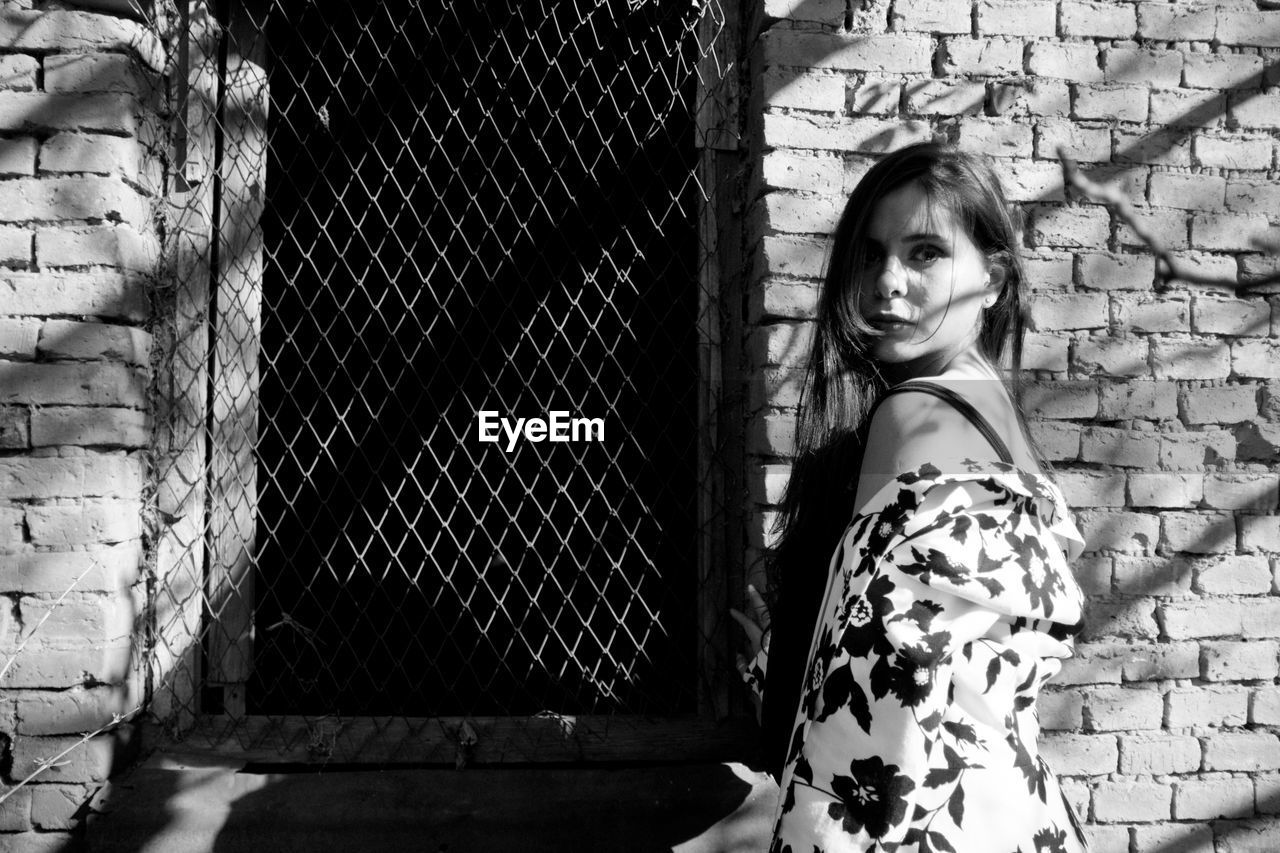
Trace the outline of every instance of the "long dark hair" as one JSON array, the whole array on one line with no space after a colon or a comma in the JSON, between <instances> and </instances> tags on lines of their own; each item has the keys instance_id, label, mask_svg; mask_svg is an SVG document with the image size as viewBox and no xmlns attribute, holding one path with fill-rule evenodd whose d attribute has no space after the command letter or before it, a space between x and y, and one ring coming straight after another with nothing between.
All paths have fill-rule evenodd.
<instances>
[{"instance_id":1,"label":"long dark hair","mask_svg":"<svg viewBox=\"0 0 1280 853\"><path fill-rule=\"evenodd\" d=\"M942 142L911 145L885 156L870 169L851 194L835 231L823 289L818 303L812 349L797 418L797 450L776 530L780 537L767 569L775 595L773 636L764 709L766 763L777 773L785 761L787 744L802 686L804 665L826 578L829 559L852 513L869 415L888 384L869 352L877 334L860 315L859 302L871 216L882 199L912 182L923 190L931 206L947 210L981 252L1004 268L1003 286L994 304L984 311L978 337L981 353L995 366L1007 359L1009 388L1024 436L1033 448L1021 409L1024 268L1019 254L1020 223L987 159Z\"/></svg>"}]
</instances>

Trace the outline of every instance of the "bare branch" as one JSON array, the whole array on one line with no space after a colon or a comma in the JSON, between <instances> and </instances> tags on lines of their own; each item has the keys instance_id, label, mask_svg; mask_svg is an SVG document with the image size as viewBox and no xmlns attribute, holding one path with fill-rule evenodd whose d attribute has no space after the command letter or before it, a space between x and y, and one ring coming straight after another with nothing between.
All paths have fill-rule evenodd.
<instances>
[{"instance_id":1,"label":"bare branch","mask_svg":"<svg viewBox=\"0 0 1280 853\"><path fill-rule=\"evenodd\" d=\"M1253 288L1280 282L1280 271L1245 282L1240 282L1236 278L1205 274L1186 268L1153 233L1142 224L1130 204L1117 187L1098 184L1083 175L1075 161L1068 155L1065 148L1060 146L1057 150L1066 182L1091 199L1107 206L1149 249L1155 257L1159 279L1157 289L1166 289L1169 282L1176 279L1191 284L1199 284L1236 290L1242 294ZM1260 249L1271 249L1271 243L1257 242Z\"/></svg>"}]
</instances>

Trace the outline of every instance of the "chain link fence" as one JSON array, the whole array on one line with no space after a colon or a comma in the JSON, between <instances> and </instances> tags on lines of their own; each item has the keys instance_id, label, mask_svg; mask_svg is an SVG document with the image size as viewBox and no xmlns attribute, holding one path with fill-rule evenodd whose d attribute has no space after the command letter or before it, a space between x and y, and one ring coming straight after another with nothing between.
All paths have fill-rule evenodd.
<instances>
[{"instance_id":1,"label":"chain link fence","mask_svg":"<svg viewBox=\"0 0 1280 853\"><path fill-rule=\"evenodd\" d=\"M724 612L736 570L721 552L731 523L725 483L735 477L720 374L722 223L716 219L714 151L733 148L734 20L718 2L431 3L338 4L247 1L158 8L156 24L173 50L168 92L174 127L165 244L172 286L157 289L156 520L153 539L152 714L177 738L268 757L518 759L594 755L590 745L630 740L644 754L689 754L676 722L721 719L732 705L730 634ZM501 418L599 418L604 437L588 442L480 441L480 411ZM673 742L643 747L642 727L672 723Z\"/></svg>"}]
</instances>

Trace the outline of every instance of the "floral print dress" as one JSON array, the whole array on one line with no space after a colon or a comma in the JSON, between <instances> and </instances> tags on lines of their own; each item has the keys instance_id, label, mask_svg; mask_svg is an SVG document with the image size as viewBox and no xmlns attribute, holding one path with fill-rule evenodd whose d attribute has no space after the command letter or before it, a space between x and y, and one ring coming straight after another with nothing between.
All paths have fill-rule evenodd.
<instances>
[{"instance_id":1,"label":"floral print dress","mask_svg":"<svg viewBox=\"0 0 1280 853\"><path fill-rule=\"evenodd\" d=\"M944 474L928 464L887 484L849 524L832 558L827 590L810 649L808 673L783 774L770 853L834 853L846 851L896 851L902 853L1079 853L1086 848L1076 820L1036 747L1039 725L1034 703L1040 687L1060 669L1082 624L1083 596L1067 565L1084 546L1060 492L1049 480L1007 463L966 463L969 470ZM762 658L753 673L762 683Z\"/></svg>"}]
</instances>

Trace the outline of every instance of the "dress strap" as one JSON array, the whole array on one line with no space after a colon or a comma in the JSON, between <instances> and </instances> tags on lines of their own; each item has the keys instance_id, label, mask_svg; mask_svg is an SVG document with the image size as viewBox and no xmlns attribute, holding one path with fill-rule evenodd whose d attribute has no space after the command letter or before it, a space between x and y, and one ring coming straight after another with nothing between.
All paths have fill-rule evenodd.
<instances>
[{"instance_id":1,"label":"dress strap","mask_svg":"<svg viewBox=\"0 0 1280 853\"><path fill-rule=\"evenodd\" d=\"M1008 464L1014 464L1008 446L990 424L970 402L952 389L938 383L925 380L909 380L889 388L876 403L877 406L890 395L905 392L920 392L930 394L947 401L970 421L987 440L998 453L1002 461Z\"/></svg>"}]
</instances>

